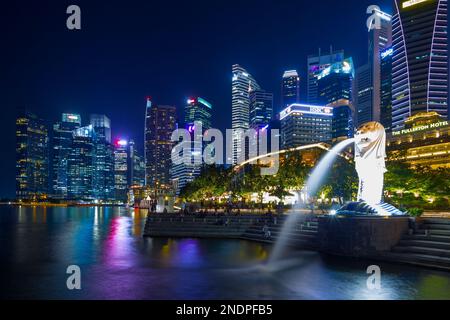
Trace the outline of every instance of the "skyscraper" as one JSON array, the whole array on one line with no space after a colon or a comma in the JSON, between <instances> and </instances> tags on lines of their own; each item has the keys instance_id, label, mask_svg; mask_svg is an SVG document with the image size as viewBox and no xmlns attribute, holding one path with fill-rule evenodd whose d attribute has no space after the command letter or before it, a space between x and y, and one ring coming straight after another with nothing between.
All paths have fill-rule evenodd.
<instances>
[{"instance_id":1,"label":"skyscraper","mask_svg":"<svg viewBox=\"0 0 450 320\"><path fill-rule=\"evenodd\" d=\"M190 98L187 102L184 110L185 112L185 116L184 123L192 125L196 122L201 122L204 129L206 130L211 128L212 104L200 97L195 98Z\"/></svg>"},{"instance_id":2,"label":"skyscraper","mask_svg":"<svg viewBox=\"0 0 450 320\"><path fill-rule=\"evenodd\" d=\"M350 102L352 101L352 84L355 74L352 57L339 62L334 63L320 73L317 78L318 97L317 98L318 102L323 105L329 104L343 99Z\"/></svg>"},{"instance_id":3,"label":"skyscraper","mask_svg":"<svg viewBox=\"0 0 450 320\"><path fill-rule=\"evenodd\" d=\"M96 199L106 201L115 199L115 179L114 156L114 147L111 142L111 121L107 116L103 115L94 114L90 116L90 123L95 133L94 140L94 144L93 165L94 169L93 184L94 196Z\"/></svg>"},{"instance_id":4,"label":"skyscraper","mask_svg":"<svg viewBox=\"0 0 450 320\"><path fill-rule=\"evenodd\" d=\"M283 149L295 148L296 147L321 142L330 142L332 138L332 130L333 108L329 107L301 104L294 104L280 112L281 130L281 143Z\"/></svg>"},{"instance_id":5,"label":"skyscraper","mask_svg":"<svg viewBox=\"0 0 450 320\"><path fill-rule=\"evenodd\" d=\"M249 108L250 104L249 93L255 90L261 89L260 87L253 77L243 68L237 64L232 66L232 71L233 75L232 82L232 118L233 142L232 163L236 165L241 156L244 151L242 147L243 145L242 138L239 130L249 130Z\"/></svg>"},{"instance_id":6,"label":"skyscraper","mask_svg":"<svg viewBox=\"0 0 450 320\"><path fill-rule=\"evenodd\" d=\"M393 36L392 81L392 130L404 129L407 118L422 112L436 112L443 117L448 118L448 43L447 26L448 22L447 9L447 0L395 0L395 13L393 17Z\"/></svg>"},{"instance_id":7,"label":"skyscraper","mask_svg":"<svg viewBox=\"0 0 450 320\"><path fill-rule=\"evenodd\" d=\"M136 147L134 140L129 140L128 145L128 187L134 186L141 187L145 185L145 162Z\"/></svg>"},{"instance_id":8,"label":"skyscraper","mask_svg":"<svg viewBox=\"0 0 450 320\"><path fill-rule=\"evenodd\" d=\"M205 131L211 128L212 108L212 104L200 97L188 99L185 109L185 120L184 127L188 130L191 135L191 142L185 141L183 143L183 154L179 154L183 159L183 163L173 165L172 170L172 177L176 190L176 194L179 195L180 191L190 182L200 175L202 167L202 163L195 163L194 158L193 160L194 155L203 155L204 145L201 139ZM189 150L189 152L184 153L184 150ZM201 123L202 129L198 128Z\"/></svg>"},{"instance_id":9,"label":"skyscraper","mask_svg":"<svg viewBox=\"0 0 450 320\"><path fill-rule=\"evenodd\" d=\"M380 76L380 88L381 92L380 111L380 122L385 128L387 132L390 132L392 128L392 57L393 51L392 46L383 51L380 55L381 59Z\"/></svg>"},{"instance_id":10,"label":"skyscraper","mask_svg":"<svg viewBox=\"0 0 450 320\"><path fill-rule=\"evenodd\" d=\"M284 72L283 76L282 85L282 108L285 108L292 104L300 102L300 78L296 70L290 70Z\"/></svg>"},{"instance_id":11,"label":"skyscraper","mask_svg":"<svg viewBox=\"0 0 450 320\"><path fill-rule=\"evenodd\" d=\"M73 140L71 149L68 156L68 197L70 200L83 201L91 201L95 199L94 188L94 168L95 146L95 133L92 125L79 128L73 131Z\"/></svg>"},{"instance_id":12,"label":"skyscraper","mask_svg":"<svg viewBox=\"0 0 450 320\"><path fill-rule=\"evenodd\" d=\"M325 69L331 65L337 62L342 62L344 59L344 50L334 51L331 47L329 54L322 55L321 49L319 49L318 55L312 55L308 56L307 61L307 65L308 69L307 71L308 75L307 84L307 102L310 104L318 104L318 88L317 83L319 74Z\"/></svg>"},{"instance_id":13,"label":"skyscraper","mask_svg":"<svg viewBox=\"0 0 450 320\"><path fill-rule=\"evenodd\" d=\"M52 198L62 200L66 199L68 196L68 158L72 147L73 139L73 131L81 127L81 115L64 113L60 122L54 124L51 147L51 165L52 193Z\"/></svg>"},{"instance_id":14,"label":"skyscraper","mask_svg":"<svg viewBox=\"0 0 450 320\"><path fill-rule=\"evenodd\" d=\"M125 202L127 199L128 185L129 187L128 181L129 169L128 154L128 141L123 139L119 139L115 144L114 155L114 166L115 188L115 200L118 201Z\"/></svg>"},{"instance_id":15,"label":"skyscraper","mask_svg":"<svg viewBox=\"0 0 450 320\"><path fill-rule=\"evenodd\" d=\"M171 179L170 175L171 161L171 154L174 144L171 140L172 133L176 128L176 107L164 105L153 105L149 97L147 100L145 127L145 152L146 174L146 185L158 191L167 191L171 189Z\"/></svg>"},{"instance_id":16,"label":"skyscraper","mask_svg":"<svg viewBox=\"0 0 450 320\"><path fill-rule=\"evenodd\" d=\"M31 200L46 199L49 189L49 161L48 138L48 131L47 126L43 120L39 119L36 115L26 112L22 112L16 120L16 195L19 200Z\"/></svg>"},{"instance_id":17,"label":"skyscraper","mask_svg":"<svg viewBox=\"0 0 450 320\"><path fill-rule=\"evenodd\" d=\"M250 128L257 130L262 128L268 125L272 118L273 112L273 94L262 89L258 89L250 92L249 98L250 102L249 111L250 119Z\"/></svg>"},{"instance_id":18,"label":"skyscraper","mask_svg":"<svg viewBox=\"0 0 450 320\"><path fill-rule=\"evenodd\" d=\"M379 28L372 28L369 30L368 45L368 62L356 70L356 82L355 103L357 111L357 118L359 125L371 121L380 121L381 82L381 63L380 54L387 48L391 46L392 40L392 17L388 14L376 9L375 14L380 22Z\"/></svg>"},{"instance_id":19,"label":"skyscraper","mask_svg":"<svg viewBox=\"0 0 450 320\"><path fill-rule=\"evenodd\" d=\"M354 67L352 57L339 62L335 63L322 71L318 77L319 102L324 105L333 109L332 129L332 138L333 142L341 139L345 139L353 136L353 125L354 109L352 101L353 93L352 93L354 74Z\"/></svg>"}]
</instances>

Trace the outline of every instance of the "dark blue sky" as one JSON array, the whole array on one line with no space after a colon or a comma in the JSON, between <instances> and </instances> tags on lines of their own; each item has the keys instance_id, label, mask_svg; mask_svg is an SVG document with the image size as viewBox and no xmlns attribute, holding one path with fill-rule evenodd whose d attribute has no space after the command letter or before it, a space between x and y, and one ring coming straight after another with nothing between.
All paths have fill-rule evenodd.
<instances>
[{"instance_id":1,"label":"dark blue sky","mask_svg":"<svg viewBox=\"0 0 450 320\"><path fill-rule=\"evenodd\" d=\"M86 123L90 113L104 113L112 119L113 136L133 137L141 146L143 141L145 97L150 95L156 104L175 104L181 111L188 96L203 96L214 105L213 125L223 130L231 126L231 65L237 62L249 70L264 89L274 92L276 107L280 98L280 79L284 70L294 68L300 71L302 79L302 98L306 95L305 83L307 55L317 53L319 46L328 51L331 44L336 49L345 49L347 56L353 56L358 67L366 62L367 50L366 7L372 3L391 13L391 0L350 0L336 1L328 0L305 1L299 0L259 0L169 1L139 0L117 1L110 0L68 1L31 0L2 3L0 25L1 42L0 63L0 99L2 107L0 131L4 144L1 149L0 166L2 175L0 181L0 197L13 197L15 186L15 117L19 108L25 107L51 122L58 120L62 112L78 112ZM80 5L82 12L82 31L69 31L66 27L66 8L71 4Z\"/></svg>"}]
</instances>

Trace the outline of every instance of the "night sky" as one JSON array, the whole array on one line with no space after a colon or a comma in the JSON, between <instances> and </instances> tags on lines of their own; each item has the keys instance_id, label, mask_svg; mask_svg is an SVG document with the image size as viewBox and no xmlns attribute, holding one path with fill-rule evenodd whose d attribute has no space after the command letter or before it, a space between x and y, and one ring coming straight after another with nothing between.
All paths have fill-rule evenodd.
<instances>
[{"instance_id":1,"label":"night sky","mask_svg":"<svg viewBox=\"0 0 450 320\"><path fill-rule=\"evenodd\" d=\"M231 128L231 65L237 62L250 72L264 89L274 92L275 110L279 109L281 77L284 70L297 68L302 78L302 100L306 95L306 55L317 53L319 46L326 52L332 44L335 49L345 49L346 55L354 58L357 67L367 62L367 49L366 8L371 4L378 4L385 11L392 12L390 0L346 0L342 1L324 0L309 1L297 0L266 0L154 1L115 1L111 0L65 1L25 1L10 1L1 4L0 33L1 46L0 57L0 101L2 108L0 131L3 141L0 160L1 175L0 184L0 197L15 197L15 119L18 108L26 108L52 123L58 120L63 112L80 113L85 125L91 113L106 114L112 119L113 137L134 138L143 150L145 98L151 96L155 104L175 104L181 113L187 98L191 96L202 96L214 105L213 125L219 129ZM66 8L72 4L80 5L82 14L82 31L69 31L66 27Z\"/></svg>"}]
</instances>

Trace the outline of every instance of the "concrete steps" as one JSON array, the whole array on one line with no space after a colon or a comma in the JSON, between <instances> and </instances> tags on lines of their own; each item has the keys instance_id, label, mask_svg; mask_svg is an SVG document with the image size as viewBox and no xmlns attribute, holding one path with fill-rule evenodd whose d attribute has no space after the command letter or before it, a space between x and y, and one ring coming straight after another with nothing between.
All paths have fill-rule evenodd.
<instances>
[{"instance_id":1,"label":"concrete steps","mask_svg":"<svg viewBox=\"0 0 450 320\"><path fill-rule=\"evenodd\" d=\"M404 236L400 242L388 253L383 255L388 259L411 264L420 265L442 269L450 270L450 219L426 219L421 222L418 230L413 234Z\"/></svg>"},{"instance_id":2,"label":"concrete steps","mask_svg":"<svg viewBox=\"0 0 450 320\"><path fill-rule=\"evenodd\" d=\"M440 249L425 247L402 246L398 246L393 249L393 252L400 253L414 253L422 254L430 256L446 257L450 258L450 251L448 250Z\"/></svg>"},{"instance_id":3,"label":"concrete steps","mask_svg":"<svg viewBox=\"0 0 450 320\"><path fill-rule=\"evenodd\" d=\"M401 240L398 245L399 246L414 247L424 247L440 249L446 250L450 250L450 242L440 242L428 240Z\"/></svg>"},{"instance_id":4,"label":"concrete steps","mask_svg":"<svg viewBox=\"0 0 450 320\"><path fill-rule=\"evenodd\" d=\"M250 215L242 216L207 216L199 217L191 216L165 215L149 215L144 229L144 236L157 237L201 237L224 238L237 238L264 243L273 244L281 234L287 216L278 216L274 217ZM318 223L316 217L305 215L293 230L287 235L288 241L288 245L311 248L316 245ZM268 226L272 236L268 240L264 235L263 229L264 225ZM226 225L222 223L228 221Z\"/></svg>"}]
</instances>

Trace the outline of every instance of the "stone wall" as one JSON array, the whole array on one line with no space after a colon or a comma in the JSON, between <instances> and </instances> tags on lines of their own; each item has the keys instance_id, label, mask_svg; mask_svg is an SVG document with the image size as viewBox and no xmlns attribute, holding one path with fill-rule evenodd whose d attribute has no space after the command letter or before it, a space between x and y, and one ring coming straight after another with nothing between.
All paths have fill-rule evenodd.
<instances>
[{"instance_id":1,"label":"stone wall","mask_svg":"<svg viewBox=\"0 0 450 320\"><path fill-rule=\"evenodd\" d=\"M349 217L325 216L319 217L318 230L318 237L319 247L321 251L332 254L357 257L370 257L391 250L401 240L402 236L408 233L409 227L409 217Z\"/></svg>"}]
</instances>

